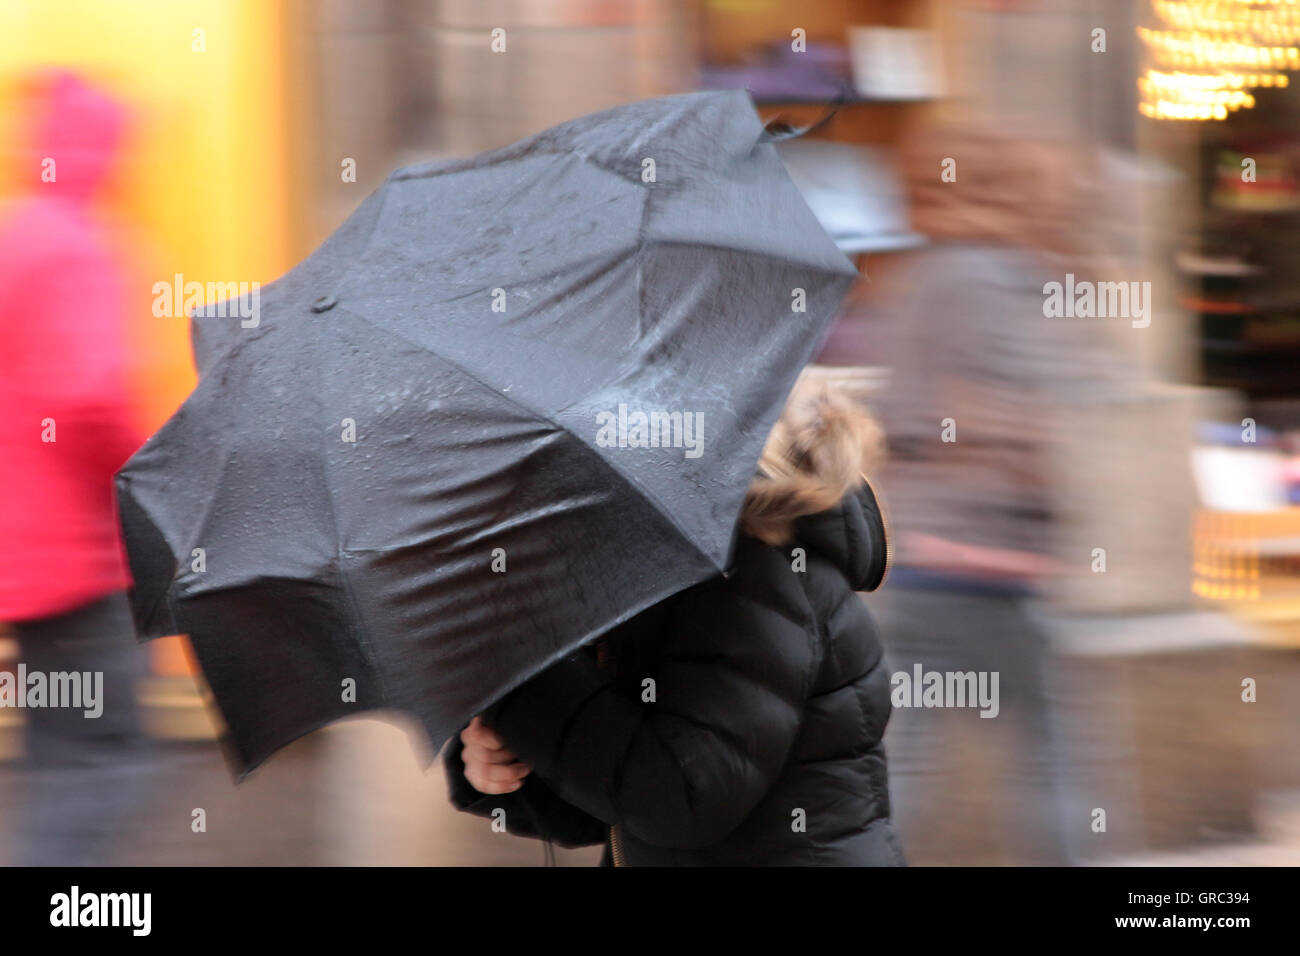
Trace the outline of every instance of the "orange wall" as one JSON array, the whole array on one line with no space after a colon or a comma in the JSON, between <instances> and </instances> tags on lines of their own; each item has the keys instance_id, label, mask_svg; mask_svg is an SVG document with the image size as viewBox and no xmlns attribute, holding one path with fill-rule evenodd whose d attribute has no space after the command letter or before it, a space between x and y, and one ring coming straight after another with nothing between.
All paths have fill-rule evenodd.
<instances>
[{"instance_id":1,"label":"orange wall","mask_svg":"<svg viewBox=\"0 0 1300 956\"><path fill-rule=\"evenodd\" d=\"M148 309L152 284L181 271L188 279L268 281L289 267L289 218L282 61L283 4L261 0L61 0L20 0L0 5L0 124L13 124L12 98L18 81L27 71L46 66L73 67L128 102L134 110L133 136L121 170L119 188L108 198L107 211L128 228L142 291L133 331L141 359L139 399L143 421L158 426L193 385L185 320L155 318ZM0 143L15 143L14 130L0 127ZM195 30L202 30L206 51L195 51Z\"/></svg>"},{"instance_id":2,"label":"orange wall","mask_svg":"<svg viewBox=\"0 0 1300 956\"><path fill-rule=\"evenodd\" d=\"M0 200L5 197L16 155L16 98L22 78L34 68L71 67L128 103L133 111L132 134L115 190L106 196L103 211L116 224L135 302L130 330L136 359L135 398L141 423L150 431L160 425L194 385L186 319L154 317L152 285L181 272L187 280L268 282L292 265L292 184L289 176L287 3L280 0L9 0L0 4ZM156 665L166 673L183 668L176 642L155 643Z\"/></svg>"}]
</instances>

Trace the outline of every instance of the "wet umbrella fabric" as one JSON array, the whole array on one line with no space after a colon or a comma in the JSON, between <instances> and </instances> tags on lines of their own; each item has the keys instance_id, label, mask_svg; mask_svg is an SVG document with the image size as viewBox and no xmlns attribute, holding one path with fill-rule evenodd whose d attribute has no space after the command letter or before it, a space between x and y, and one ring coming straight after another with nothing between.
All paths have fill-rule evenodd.
<instances>
[{"instance_id":1,"label":"wet umbrella fabric","mask_svg":"<svg viewBox=\"0 0 1300 956\"><path fill-rule=\"evenodd\" d=\"M553 660L637 612L727 568L740 505L767 432L855 274L787 177L746 93L730 92L662 98L590 115L473 159L399 169L310 257L261 292L256 311L208 305L192 321L199 385L175 415L118 473L118 501L134 583L133 608L143 637L186 632L227 726L227 753L241 774L293 739L335 719L378 707L416 716L437 748L468 719Z\"/></svg>"}]
</instances>

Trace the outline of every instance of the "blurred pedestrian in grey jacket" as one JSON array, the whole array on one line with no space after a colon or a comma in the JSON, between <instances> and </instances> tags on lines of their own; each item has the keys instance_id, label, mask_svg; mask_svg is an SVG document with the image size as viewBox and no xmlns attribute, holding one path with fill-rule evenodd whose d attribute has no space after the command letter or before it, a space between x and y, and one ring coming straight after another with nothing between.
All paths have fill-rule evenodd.
<instances>
[{"instance_id":1,"label":"blurred pedestrian in grey jacket","mask_svg":"<svg viewBox=\"0 0 1300 956\"><path fill-rule=\"evenodd\" d=\"M888 279L882 318L888 325L890 384L879 410L890 448L883 482L898 546L896 572L881 598L882 628L895 672L895 713L886 742L892 766L891 782L899 827L914 863L1065 863L1059 758L1061 752L1052 700L1047 636L1034 618L1034 599L1054 569L1052 532L1059 517L1052 476L1055 445L1068 439L1067 409L1115 380L1108 330L1095 321L1046 318L1044 284L1084 267L1069 255L1082 199L1072 154L1065 148L1018 138L992 126L966 120L930 125L908 141L904 155L916 228L934 240L929 248L907 255ZM952 700L953 676L974 673L997 698L990 707ZM942 675L948 692L939 706L923 706L915 682L931 673Z\"/></svg>"}]
</instances>

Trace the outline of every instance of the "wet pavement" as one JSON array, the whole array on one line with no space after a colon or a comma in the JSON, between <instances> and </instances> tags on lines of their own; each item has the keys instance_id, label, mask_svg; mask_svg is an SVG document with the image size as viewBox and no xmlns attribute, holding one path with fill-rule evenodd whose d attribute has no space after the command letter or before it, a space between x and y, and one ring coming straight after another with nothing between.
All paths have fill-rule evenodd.
<instances>
[{"instance_id":1,"label":"wet pavement","mask_svg":"<svg viewBox=\"0 0 1300 956\"><path fill-rule=\"evenodd\" d=\"M57 796L57 811L41 815L62 831L112 838L100 856L87 862L127 865L329 865L540 866L545 864L543 844L492 831L490 821L455 811L448 802L441 763L428 764L424 738L413 726L377 719L352 719L332 725L278 752L243 783L236 785L195 694L151 695L154 732L201 739L157 741L150 760L97 777L92 769L62 775L44 791ZM1215 717L1210 703L1224 665L1212 656L1202 662L1162 660L1156 670L1175 690L1160 694L1152 672L1130 662L1127 678L1108 663L1079 686L1090 707L1074 724L1075 757L1092 771L1078 776L1081 821L1094 804L1111 808L1112 833L1087 835L1074 858L1090 865L1300 865L1300 790L1286 728L1294 726L1290 701ZM0 736L0 866L20 862L23 795L34 779L14 758L19 729L10 717ZM977 821L963 817L956 834L927 855L923 846L912 846L913 863L946 865L1005 863L966 845ZM600 847L556 851L559 866L596 865ZM1271 655L1258 661L1231 660L1233 673L1275 673L1280 662ZM97 818L114 794L122 804L127 787L132 792L123 817L107 825ZM1097 716L1099 700L1122 716L1117 730ZM52 842L27 854L42 862L54 862ZM1132 726L1140 730L1126 748L1117 742ZM1206 727L1219 727L1216 746L1207 739ZM1214 719L1198 721L1187 707ZM1120 693L1134 683L1143 693ZM194 828L200 810L205 828Z\"/></svg>"},{"instance_id":2,"label":"wet pavement","mask_svg":"<svg viewBox=\"0 0 1300 956\"><path fill-rule=\"evenodd\" d=\"M448 802L440 763L424 771L409 737L397 726L372 720L354 720L335 725L289 746L237 787L215 742L160 743L155 759L137 771L138 806L121 822L105 862L123 865L499 865L518 866L543 865L543 844L492 831L490 821L455 811ZM0 762L0 865L11 865L17 853L18 810L27 781L17 762ZM594 865L599 859L599 847L570 851L556 849L559 865ZM194 832L195 809L202 809L207 831Z\"/></svg>"}]
</instances>

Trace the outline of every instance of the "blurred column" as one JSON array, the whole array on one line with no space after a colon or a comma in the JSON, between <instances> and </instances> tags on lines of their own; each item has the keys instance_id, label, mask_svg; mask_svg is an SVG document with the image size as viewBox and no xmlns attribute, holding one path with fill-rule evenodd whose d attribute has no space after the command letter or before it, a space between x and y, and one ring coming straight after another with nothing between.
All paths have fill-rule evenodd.
<instances>
[{"instance_id":1,"label":"blurred column","mask_svg":"<svg viewBox=\"0 0 1300 956\"><path fill-rule=\"evenodd\" d=\"M566 120L628 101L695 88L697 41L692 4L684 0L485 0L445 0L428 6L417 24L422 48L436 59L437 105L442 149L453 155L468 154L503 145ZM504 30L504 52L493 52L493 30Z\"/></svg>"},{"instance_id":2,"label":"blurred column","mask_svg":"<svg viewBox=\"0 0 1300 956\"><path fill-rule=\"evenodd\" d=\"M1201 391L1170 384L1190 382L1192 342L1187 317L1177 306L1176 283L1168 267L1177 234L1180 186L1177 174L1152 155L1132 99L1140 64L1135 36L1137 6L1128 0L1070 0L1053 4L1023 0L930 0L931 15L943 39L953 101L940 107L977 111L1035 131L1042 137L1073 145L1079 157L1080 182L1060 182L1060 189L1086 198L1077 228L1083 255L1061 266L1060 281L1070 269L1096 281L1151 282L1150 326L1136 329L1125 319L1088 320L1120 361L1132 363L1136 374L1127 395L1114 395L1072 416L1059 443L1058 498L1067 520L1061 531L1061 559L1069 570L1058 600L1076 611L1144 613L1190 607L1190 526L1195 501L1188 460ZM1105 548L1108 570L1099 574L1093 568L1093 548Z\"/></svg>"},{"instance_id":3,"label":"blurred column","mask_svg":"<svg viewBox=\"0 0 1300 956\"><path fill-rule=\"evenodd\" d=\"M303 255L340 224L373 189L377 187L396 164L406 126L419 126L419 117L410 117L404 90L429 84L409 69L403 0L320 0L300 7L304 41L301 102L310 109L298 160L309 189L305 210L311 219L310 238Z\"/></svg>"},{"instance_id":4,"label":"blurred column","mask_svg":"<svg viewBox=\"0 0 1300 956\"><path fill-rule=\"evenodd\" d=\"M509 143L568 119L632 100L694 89L698 46L695 5L691 0L327 0L313 4L298 0L304 39L301 102L311 105L299 159L308 188L309 241L303 255L334 229L394 167L446 156L467 155ZM493 52L494 29L504 30L504 52ZM345 175L344 162L354 163L355 180Z\"/></svg>"},{"instance_id":5,"label":"blurred column","mask_svg":"<svg viewBox=\"0 0 1300 956\"><path fill-rule=\"evenodd\" d=\"M1197 377L1191 319L1178 303L1178 283L1169 266L1191 205L1186 199L1197 172L1192 145L1168 147L1171 132L1140 119L1134 95L1142 61L1134 29L1148 4L1124 0L931 0L943 36L958 108L975 109L1074 146L1090 181L1060 184L1061 191L1086 190L1087 204L1077 226L1086 255L1058 268L1095 281L1150 282L1149 325L1142 329L1121 318L1083 320L1132 371L1128 387L1101 389L1062 424L1055 457L1060 561L1066 570L1053 605L1075 617L1050 621L1062 651L1059 712L1065 719L1067 826L1076 856L1087 857L1202 840L1208 830L1241 833L1250 827L1249 735L1231 695L1210 693L1241 671L1240 629L1220 616L1191 612L1191 529L1197 502L1189 463L1197 418L1223 395L1191 385ZM1088 823L1096 808L1107 810L1108 830L1098 833ZM1195 757L1185 747L1188 739L1198 740Z\"/></svg>"}]
</instances>

